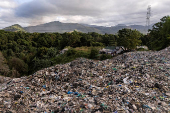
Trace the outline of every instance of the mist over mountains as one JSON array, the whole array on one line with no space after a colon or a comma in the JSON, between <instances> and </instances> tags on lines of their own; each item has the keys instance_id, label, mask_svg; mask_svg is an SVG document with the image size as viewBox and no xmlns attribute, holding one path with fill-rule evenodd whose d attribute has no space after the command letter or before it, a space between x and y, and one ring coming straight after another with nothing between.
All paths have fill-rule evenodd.
<instances>
[{"instance_id":1,"label":"mist over mountains","mask_svg":"<svg viewBox=\"0 0 170 113\"><path fill-rule=\"evenodd\" d=\"M128 26L124 24L119 24L115 26L108 27L92 25L85 24L73 23L62 23L58 21L55 21L51 22L34 26L23 27L17 24L4 28L3 30L8 31L12 31L14 32L21 31L33 33L34 32L42 33L49 32L59 32L57 33L71 32L75 30L81 32L85 33L92 32L96 32L102 34L106 34L104 33L111 34L115 34L120 30L124 28L128 28L134 30L136 29L137 30L144 34L148 33L147 32L146 26L138 25L130 25Z\"/></svg>"}]
</instances>

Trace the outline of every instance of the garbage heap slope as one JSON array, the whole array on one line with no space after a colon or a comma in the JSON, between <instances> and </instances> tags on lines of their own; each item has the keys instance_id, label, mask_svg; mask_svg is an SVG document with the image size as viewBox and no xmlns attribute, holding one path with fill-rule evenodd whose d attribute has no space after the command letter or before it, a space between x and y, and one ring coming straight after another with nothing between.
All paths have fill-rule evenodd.
<instances>
[{"instance_id":1,"label":"garbage heap slope","mask_svg":"<svg viewBox=\"0 0 170 113\"><path fill-rule=\"evenodd\" d=\"M144 112L158 112L162 113L166 112L170 112L170 47L163 50L154 52L150 51L144 52L133 52L125 53L116 57L112 59L108 59L103 61L95 61L88 59L83 58L79 58L69 63L61 64L40 70L33 74L27 77L8 79L4 82L0 84L0 112L25 113L34 113L40 112L44 113L69 112L99 113L106 112Z\"/></svg>"}]
</instances>

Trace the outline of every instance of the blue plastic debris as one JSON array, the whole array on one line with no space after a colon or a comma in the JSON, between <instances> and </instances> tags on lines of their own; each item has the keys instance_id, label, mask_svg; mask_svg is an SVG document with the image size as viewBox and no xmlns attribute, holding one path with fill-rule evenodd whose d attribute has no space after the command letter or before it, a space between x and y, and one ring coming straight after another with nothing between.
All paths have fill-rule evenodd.
<instances>
[{"instance_id":1,"label":"blue plastic debris","mask_svg":"<svg viewBox=\"0 0 170 113\"><path fill-rule=\"evenodd\" d=\"M143 105L144 108L148 108L151 109L148 105Z\"/></svg>"},{"instance_id":2,"label":"blue plastic debris","mask_svg":"<svg viewBox=\"0 0 170 113\"><path fill-rule=\"evenodd\" d=\"M78 92L74 92L74 95L78 95L79 93Z\"/></svg>"},{"instance_id":3,"label":"blue plastic debris","mask_svg":"<svg viewBox=\"0 0 170 113\"><path fill-rule=\"evenodd\" d=\"M43 85L43 88L46 88L46 85Z\"/></svg>"},{"instance_id":4,"label":"blue plastic debris","mask_svg":"<svg viewBox=\"0 0 170 113\"><path fill-rule=\"evenodd\" d=\"M68 91L67 94L72 94L74 92Z\"/></svg>"},{"instance_id":5,"label":"blue plastic debris","mask_svg":"<svg viewBox=\"0 0 170 113\"><path fill-rule=\"evenodd\" d=\"M78 94L77 97L80 97L81 95L82 94Z\"/></svg>"}]
</instances>

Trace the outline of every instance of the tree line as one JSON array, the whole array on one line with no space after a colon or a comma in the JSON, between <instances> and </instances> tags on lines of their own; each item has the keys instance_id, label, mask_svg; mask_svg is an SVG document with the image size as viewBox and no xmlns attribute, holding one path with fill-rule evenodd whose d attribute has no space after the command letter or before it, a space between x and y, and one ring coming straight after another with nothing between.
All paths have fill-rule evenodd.
<instances>
[{"instance_id":1,"label":"tree line","mask_svg":"<svg viewBox=\"0 0 170 113\"><path fill-rule=\"evenodd\" d=\"M149 34L145 35L136 30L126 29L119 30L117 34L113 35L114 34L106 34L102 35L94 32L88 33L83 33L75 31L68 33L67 32L63 33L33 33L15 32L11 32L0 30L0 50L3 54L7 61L9 67L12 71L4 76L11 76L11 72L15 73L15 77L18 77L31 74L40 69L54 65L58 63L64 63L72 60L77 57L83 57L95 59L94 55L98 54L94 48L93 48L90 53L81 52L77 52L74 48L79 47L85 46L89 47L106 46L123 46L129 50L136 49L136 45L144 45L148 46L152 50L159 50L164 48L170 45L170 20L169 16L161 18L161 22L156 23L153 27ZM72 47L73 49L69 50L66 54L59 55L59 51L68 46ZM106 56L101 56L104 58L111 58Z\"/></svg>"}]
</instances>

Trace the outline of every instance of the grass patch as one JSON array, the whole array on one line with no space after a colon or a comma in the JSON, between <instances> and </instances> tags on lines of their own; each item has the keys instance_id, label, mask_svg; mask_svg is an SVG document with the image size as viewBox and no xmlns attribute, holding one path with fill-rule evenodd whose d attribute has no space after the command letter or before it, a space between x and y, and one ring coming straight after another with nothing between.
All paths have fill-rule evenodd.
<instances>
[{"instance_id":1,"label":"grass patch","mask_svg":"<svg viewBox=\"0 0 170 113\"><path fill-rule=\"evenodd\" d=\"M94 48L98 50L103 49L101 48L105 48L101 46L90 47L84 46L81 47L77 47L74 49L78 51L82 51L85 52L90 53L92 48Z\"/></svg>"},{"instance_id":2,"label":"grass patch","mask_svg":"<svg viewBox=\"0 0 170 113\"><path fill-rule=\"evenodd\" d=\"M137 51L149 51L149 50L142 48L138 48Z\"/></svg>"},{"instance_id":3,"label":"grass patch","mask_svg":"<svg viewBox=\"0 0 170 113\"><path fill-rule=\"evenodd\" d=\"M81 57L88 58L89 56L89 51L82 51L77 49L77 50L73 48L69 49L66 53L58 55L57 57L50 59L52 60L54 64L62 64L70 62L76 59L77 58Z\"/></svg>"},{"instance_id":4,"label":"grass patch","mask_svg":"<svg viewBox=\"0 0 170 113\"><path fill-rule=\"evenodd\" d=\"M103 48L104 47L99 46L101 47L87 47L83 46L85 47L68 48L69 50L63 54L61 54L56 57L51 59L55 66L57 64L62 64L70 62L76 59L77 58L83 57L84 58L88 58L96 60L103 60L112 58L112 56L110 55L101 55L99 54L99 50Z\"/></svg>"}]
</instances>

